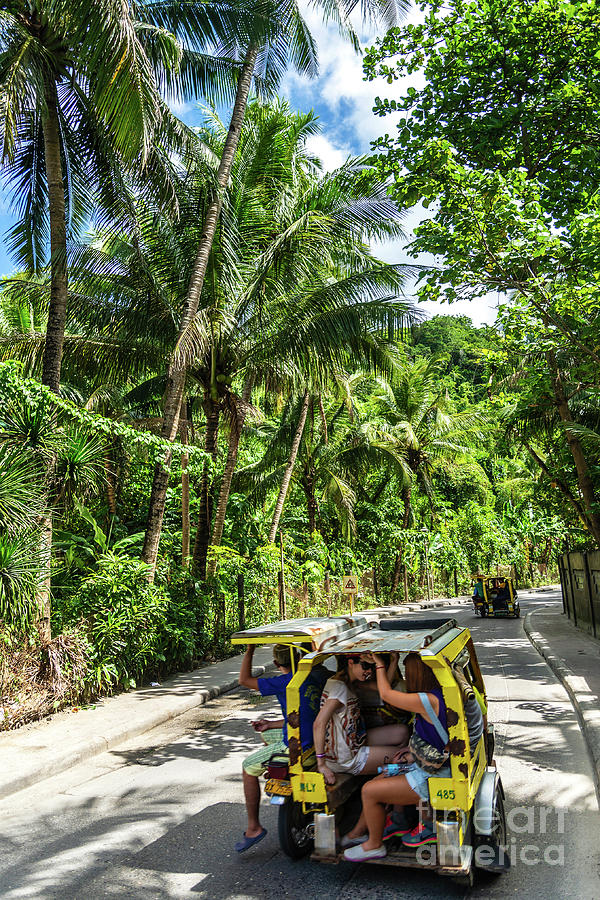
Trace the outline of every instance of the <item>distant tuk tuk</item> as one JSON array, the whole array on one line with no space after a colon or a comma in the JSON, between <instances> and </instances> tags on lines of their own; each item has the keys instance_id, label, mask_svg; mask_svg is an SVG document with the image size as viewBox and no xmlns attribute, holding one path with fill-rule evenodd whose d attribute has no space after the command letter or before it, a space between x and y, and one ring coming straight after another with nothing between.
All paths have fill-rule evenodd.
<instances>
[{"instance_id":1,"label":"distant tuk tuk","mask_svg":"<svg viewBox=\"0 0 600 900\"><path fill-rule=\"evenodd\" d=\"M512 577L485 575L474 576L475 587L472 598L474 606L475 615L483 617L520 617L520 606L514 581Z\"/></svg>"},{"instance_id":2,"label":"distant tuk tuk","mask_svg":"<svg viewBox=\"0 0 600 900\"><path fill-rule=\"evenodd\" d=\"M387 857L370 860L368 864L420 868L454 877L462 883L473 884L474 867L481 866L489 872L504 872L509 866L503 787L493 758L494 742L493 726L485 722L484 732L475 747L470 746L461 690L452 671L452 665L457 663L485 704L485 688L470 632L452 619L414 619L405 616L362 625L355 618L341 632L301 658L287 689L289 761L268 773L265 790L272 803L279 806L279 835L281 847L288 856L297 859L310 854L315 861L336 863L344 856L337 848L336 834L350 829L360 814L360 790L366 777L337 773L335 784L329 786L317 768L315 754L301 751L299 721L300 688L314 667L333 657L349 654L399 652L401 662L408 653L416 652L433 671L442 689L447 711L451 776L429 778L429 803L432 810L437 836L437 843L418 848L407 848L398 841L387 844ZM260 642L259 628L234 635L235 643ZM292 621L270 627L284 626L290 636L297 631Z\"/></svg>"}]
</instances>

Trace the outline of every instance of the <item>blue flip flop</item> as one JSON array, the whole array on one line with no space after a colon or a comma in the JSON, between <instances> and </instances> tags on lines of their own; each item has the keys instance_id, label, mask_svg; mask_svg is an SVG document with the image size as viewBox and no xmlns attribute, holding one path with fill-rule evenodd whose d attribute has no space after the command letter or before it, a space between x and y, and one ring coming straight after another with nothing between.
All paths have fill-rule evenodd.
<instances>
[{"instance_id":1,"label":"blue flip flop","mask_svg":"<svg viewBox=\"0 0 600 900\"><path fill-rule=\"evenodd\" d=\"M243 840L236 843L235 845L235 849L239 854L245 851L262 840L267 834L267 830L263 828L263 831L258 835L254 837L248 837L244 831Z\"/></svg>"}]
</instances>

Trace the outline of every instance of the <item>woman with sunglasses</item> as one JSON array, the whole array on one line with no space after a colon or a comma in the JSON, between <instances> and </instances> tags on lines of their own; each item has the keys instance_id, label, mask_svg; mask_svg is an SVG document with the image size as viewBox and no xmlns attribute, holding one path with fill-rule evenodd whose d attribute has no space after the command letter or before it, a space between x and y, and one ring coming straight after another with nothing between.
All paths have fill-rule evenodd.
<instances>
[{"instance_id":1,"label":"woman with sunglasses","mask_svg":"<svg viewBox=\"0 0 600 900\"><path fill-rule=\"evenodd\" d=\"M326 682L321 698L321 708L313 726L314 742L318 768L328 784L334 784L337 773L360 774L376 774L378 766L381 766L407 744L409 733L406 725L388 725L367 730L364 725L358 700L352 688L356 684L365 682L375 675L375 664L367 654L338 657L338 672ZM397 654L393 654L388 668L394 673L397 666Z\"/></svg>"},{"instance_id":2,"label":"woman with sunglasses","mask_svg":"<svg viewBox=\"0 0 600 900\"><path fill-rule=\"evenodd\" d=\"M406 691L398 691L391 687L383 658L377 654L365 654L365 658L375 663L377 685L382 699L391 705L415 713L415 724L410 749L414 759L405 773L385 778L375 778L364 785L361 792L363 811L359 820L346 837L344 858L353 862L386 857L387 851L383 841L387 806L394 805L399 807L427 804L429 797L428 781L430 777L450 777L446 708L442 689L431 669L423 662L418 653L412 651L404 658ZM437 840L432 821L420 821L416 827L396 834L403 834L402 843L407 847L417 847ZM460 684L469 685L464 678L454 674Z\"/></svg>"}]
</instances>

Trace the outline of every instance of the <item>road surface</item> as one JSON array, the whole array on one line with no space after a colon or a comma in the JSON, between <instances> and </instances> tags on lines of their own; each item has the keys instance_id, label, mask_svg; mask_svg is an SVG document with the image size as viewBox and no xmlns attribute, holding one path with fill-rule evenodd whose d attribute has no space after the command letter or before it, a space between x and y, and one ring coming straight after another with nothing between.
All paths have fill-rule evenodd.
<instances>
[{"instance_id":1,"label":"road surface","mask_svg":"<svg viewBox=\"0 0 600 900\"><path fill-rule=\"evenodd\" d=\"M269 832L261 844L240 856L232 848L242 831L245 819L240 774L241 761L257 744L248 721L274 708L270 701L241 690L222 696L188 715L67 772L0 802L0 897L4 900L98 900L102 898L139 898L143 900L266 900L328 898L335 900L415 900L419 898L577 898L600 900L598 869L598 809L587 752L569 698L524 634L521 620L476 619L468 606L456 606L446 611L471 628L487 686L491 719L496 725L496 757L507 794L510 845L515 864L509 874L477 883L472 891L427 872L344 863L334 866L287 859L277 845L277 810L265 803L263 821ZM543 604L560 602L556 592L521 594L522 614Z\"/></svg>"}]
</instances>

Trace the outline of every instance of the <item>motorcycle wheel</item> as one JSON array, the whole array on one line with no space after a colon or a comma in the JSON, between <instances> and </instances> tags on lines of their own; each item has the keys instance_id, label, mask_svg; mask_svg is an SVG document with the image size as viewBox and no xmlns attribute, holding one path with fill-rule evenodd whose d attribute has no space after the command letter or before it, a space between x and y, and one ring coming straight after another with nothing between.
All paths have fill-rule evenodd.
<instances>
[{"instance_id":1,"label":"motorcycle wheel","mask_svg":"<svg viewBox=\"0 0 600 900\"><path fill-rule=\"evenodd\" d=\"M302 809L302 804L288 799L279 809L278 824L278 830L280 846L285 854L292 859L301 859L313 850L313 839L307 830L307 826L313 825L314 814L305 814Z\"/></svg>"}]
</instances>

